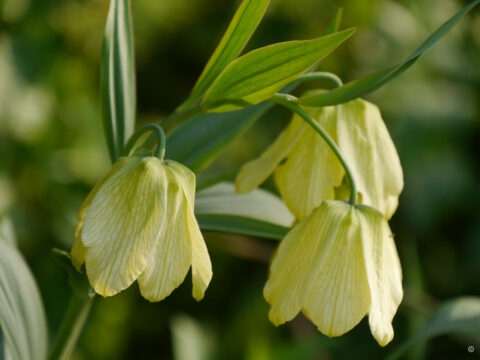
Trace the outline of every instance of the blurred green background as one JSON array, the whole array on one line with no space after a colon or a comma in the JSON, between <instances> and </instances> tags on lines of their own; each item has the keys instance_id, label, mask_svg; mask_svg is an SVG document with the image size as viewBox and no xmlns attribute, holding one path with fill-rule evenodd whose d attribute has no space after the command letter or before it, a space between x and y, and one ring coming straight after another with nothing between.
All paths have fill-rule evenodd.
<instances>
[{"instance_id":1,"label":"blurred green background","mask_svg":"<svg viewBox=\"0 0 480 360\"><path fill-rule=\"evenodd\" d=\"M420 330L434 307L442 301L462 295L480 295L480 161L480 11L476 9L406 73L368 98L379 105L402 160L406 182L397 213L391 221L404 271L405 299L394 320L395 338L385 350L377 346L369 331L366 320L345 336L331 340L321 334L302 316L277 329L267 319L268 306L261 296L274 241L219 234L205 234L215 273L204 300L197 304L192 298L190 278L163 302L152 304L141 298L136 285L114 298L97 300L73 358L78 359L163 359L192 360L223 359L273 360L308 359L378 359ZM9 211L18 235L20 247L39 284L53 334L58 327L70 295L65 274L51 255L51 247L71 248L76 212L89 190L110 167L99 110L99 60L108 0L0 0L0 213ZM322 33L340 5L345 9L343 27L358 26L356 35L320 65L321 70L336 72L346 82L397 62L419 45L434 29L468 2L455 0L368 1L272 0L269 10L246 50L285 40L312 38ZM219 0L133 0L137 65L138 123L162 120L186 97L224 31L239 2ZM232 144L201 177L233 169L262 152L288 121L288 113L274 108L243 137ZM464 339L441 337L412 349L408 358L461 359L480 357L480 348L470 355ZM265 186L274 192L271 180Z\"/></svg>"}]
</instances>

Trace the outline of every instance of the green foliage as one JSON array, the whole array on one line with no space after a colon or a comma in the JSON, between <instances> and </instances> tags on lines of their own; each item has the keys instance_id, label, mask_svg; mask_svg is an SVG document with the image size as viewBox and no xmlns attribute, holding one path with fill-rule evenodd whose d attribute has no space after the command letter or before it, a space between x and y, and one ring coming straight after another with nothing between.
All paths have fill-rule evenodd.
<instances>
[{"instance_id":1,"label":"green foliage","mask_svg":"<svg viewBox=\"0 0 480 360\"><path fill-rule=\"evenodd\" d=\"M248 194L236 194L233 184L229 183L221 183L197 192L195 207L195 214L202 230L241 234L279 240L283 238L288 231L294 220L293 216L282 201L274 195L262 189L257 189Z\"/></svg>"},{"instance_id":2,"label":"green foliage","mask_svg":"<svg viewBox=\"0 0 480 360\"><path fill-rule=\"evenodd\" d=\"M398 358L407 350L418 342L425 341L434 337L449 334L459 334L468 339L473 339L476 344L480 344L480 297L462 297L446 302L438 308L429 321L425 328L394 351L388 358L388 360L393 360Z\"/></svg>"},{"instance_id":3,"label":"green foliage","mask_svg":"<svg viewBox=\"0 0 480 360\"><path fill-rule=\"evenodd\" d=\"M166 158L178 161L186 165L195 172L197 172L207 167L222 150L251 127L272 105L268 103L262 103L255 106L236 111L218 114L214 113L203 114L192 118L185 121L175 128L167 137Z\"/></svg>"},{"instance_id":4,"label":"green foliage","mask_svg":"<svg viewBox=\"0 0 480 360\"><path fill-rule=\"evenodd\" d=\"M244 0L235 14L220 42L209 60L197 82L190 96L182 107L186 107L196 102L202 96L225 67L239 55L257 27L264 14L270 0Z\"/></svg>"},{"instance_id":5,"label":"green foliage","mask_svg":"<svg viewBox=\"0 0 480 360\"><path fill-rule=\"evenodd\" d=\"M46 355L48 339L46 320L41 298L35 280L23 258L12 242L0 235L0 332L2 333L0 345L3 341L4 353L0 353L0 358L19 360L44 359Z\"/></svg>"},{"instance_id":6,"label":"green foliage","mask_svg":"<svg viewBox=\"0 0 480 360\"><path fill-rule=\"evenodd\" d=\"M136 94L135 85L132 22L130 12L130 0L111 0L106 27L102 54L101 73L101 98L105 133L112 163L123 153L123 146L133 132L135 124L135 98Z\"/></svg>"},{"instance_id":7,"label":"green foliage","mask_svg":"<svg viewBox=\"0 0 480 360\"><path fill-rule=\"evenodd\" d=\"M218 214L198 214L196 217L200 227L203 231L207 231L229 233L251 236L275 240L282 240L288 232L289 228L246 217L228 215Z\"/></svg>"},{"instance_id":8,"label":"green foliage","mask_svg":"<svg viewBox=\"0 0 480 360\"><path fill-rule=\"evenodd\" d=\"M256 189L247 194L237 194L232 183L223 182L200 191L196 194L195 211L196 214L209 214L230 215L250 218L282 226L286 227L290 227L295 220L293 215L280 198L265 190L261 189Z\"/></svg>"},{"instance_id":9,"label":"green foliage","mask_svg":"<svg viewBox=\"0 0 480 360\"><path fill-rule=\"evenodd\" d=\"M254 50L239 58L226 67L211 86L203 100L203 106L211 111L220 112L233 110L250 105L254 105L267 99L273 95L283 87L314 66L320 60L330 53L354 33L355 29L346 30L312 40L283 42Z\"/></svg>"},{"instance_id":10,"label":"green foliage","mask_svg":"<svg viewBox=\"0 0 480 360\"><path fill-rule=\"evenodd\" d=\"M339 8L336 13L330 24L325 32L325 35L331 34L338 31L340 27L343 16L343 8Z\"/></svg>"},{"instance_id":11,"label":"green foliage","mask_svg":"<svg viewBox=\"0 0 480 360\"><path fill-rule=\"evenodd\" d=\"M6 0L0 7L0 59L0 121L0 169L10 176L15 202L12 214L20 229L19 244L40 283L53 331L58 327L68 293L62 272L51 271L55 266L44 250L58 245L67 249L71 244L75 214L82 199L107 168L101 160L103 148L98 129L97 47L104 22L105 2L80 1L44 2ZM401 78L397 76L408 68L475 4L476 0L447 22L404 62L325 94L317 104L329 104L370 93L395 78L399 80L375 94L375 102L381 105L406 170L406 186L401 209L392 224L397 243L419 240L421 266L414 270L422 276L431 296L440 300L478 290L478 199L476 176L478 168L475 137L479 126L469 118L477 115L478 81L478 26L475 20L441 43L436 54ZM108 301L99 300L100 310L94 311L73 358L106 360L138 358L171 357L168 322L176 312L195 312L196 321L211 324L212 336L218 339L211 359L255 359L297 359L311 357L352 358L352 348L359 359L382 358L395 346L379 351L366 337L363 325L340 339L324 338L301 319L277 329L267 322L267 307L260 293L266 277L266 265L225 256L207 239L214 263L215 278L203 303L195 304L179 289L172 299L153 305L139 299L136 292L128 291ZM206 0L161 2L140 0L134 4L141 89L139 115L142 122L163 118L188 92L212 44L231 6ZM168 135L167 156L208 174L235 168L260 151L287 120L281 111L268 111L272 105L263 103L234 112L201 115L187 119ZM431 1L421 0L412 5L398 1L372 2L372 7L349 0L344 4L347 25L362 27L362 35L351 39L348 56L332 55L321 66L345 78L371 69L414 39L424 36L422 29L451 11L450 5L460 6L460 0L437 5L432 12ZM102 98L109 151L114 159L133 130L135 106L134 96L133 58L120 49L132 50L131 23L125 16L126 0L112 0L102 62L116 71L102 73ZM440 308L425 330L417 334L403 331L405 314L397 315L395 341L409 348L414 343L431 341L431 357L460 358L466 355L466 347L431 339L442 334L478 335L478 300L461 298ZM331 5L328 1L278 1L261 30L261 37L252 40L252 47L299 36L317 36L327 24ZM194 88L190 101L199 101L218 76L241 51L260 19L265 2L245 0ZM229 196L217 210L197 213L201 229L227 233L204 235L226 241L234 233L282 240L289 228L247 216L249 207L237 209L226 206L237 201ZM8 251L0 244L0 275L9 265L16 266L7 279L32 278L11 239ZM190 330L171 324L178 349ZM0 335L0 358L10 341L2 321ZM259 346L260 350L245 351L244 334ZM326 33L339 30L338 13ZM23 296L13 304L31 303L33 297ZM15 282L10 289L16 292L24 282ZM250 203L261 206L262 193ZM234 143L247 129L252 129L239 143ZM198 192L197 209L202 206L202 192ZM12 233L2 222L0 232ZM229 162L219 156L224 149ZM404 267L406 255L399 251ZM417 29L408 20L422 24ZM430 307L419 300L416 306ZM266 120L252 126L261 116ZM204 337L192 341L209 342ZM46 338L46 329L38 341Z\"/></svg>"},{"instance_id":12,"label":"green foliage","mask_svg":"<svg viewBox=\"0 0 480 360\"><path fill-rule=\"evenodd\" d=\"M319 107L324 106L335 105L347 102L366 95L378 89L397 77L414 64L422 54L438 42L443 36L447 34L458 21L469 11L475 6L480 3L480 0L474 0L438 28L435 32L426 39L425 42L403 61L396 65L351 82L343 86L322 94L309 96L297 99L295 102L302 105Z\"/></svg>"}]
</instances>

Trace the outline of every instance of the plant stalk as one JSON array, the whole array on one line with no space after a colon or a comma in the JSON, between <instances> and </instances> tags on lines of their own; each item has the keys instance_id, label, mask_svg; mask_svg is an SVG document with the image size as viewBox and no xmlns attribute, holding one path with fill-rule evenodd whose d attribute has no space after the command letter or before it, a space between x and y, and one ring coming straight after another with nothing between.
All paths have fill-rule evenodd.
<instances>
[{"instance_id":1,"label":"plant stalk","mask_svg":"<svg viewBox=\"0 0 480 360\"><path fill-rule=\"evenodd\" d=\"M82 331L95 298L87 295L81 296L77 293L73 292L65 315L50 352L48 360L65 360L70 359L70 357Z\"/></svg>"}]
</instances>

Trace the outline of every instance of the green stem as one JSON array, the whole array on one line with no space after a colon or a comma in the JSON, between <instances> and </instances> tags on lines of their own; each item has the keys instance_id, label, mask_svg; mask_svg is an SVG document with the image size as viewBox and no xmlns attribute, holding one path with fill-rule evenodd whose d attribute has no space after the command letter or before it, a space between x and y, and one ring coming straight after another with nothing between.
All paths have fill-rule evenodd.
<instances>
[{"instance_id":1,"label":"green stem","mask_svg":"<svg viewBox=\"0 0 480 360\"><path fill-rule=\"evenodd\" d=\"M296 104L288 100L294 97L282 94L276 94L268 100L272 102L285 107L291 111L299 115L324 139L327 144L335 154L339 160L345 170L350 186L350 199L349 201L352 206L357 203L357 197L356 184L353 175L340 150L334 141L330 136L309 114Z\"/></svg>"},{"instance_id":2,"label":"green stem","mask_svg":"<svg viewBox=\"0 0 480 360\"><path fill-rule=\"evenodd\" d=\"M156 135L157 139L157 145L155 151L155 155L162 160L163 160L165 152L166 140L164 131L162 127L157 124L150 123L138 128L135 132L130 138L125 147L124 155L128 156L141 145L137 145L142 136L148 132L152 132Z\"/></svg>"},{"instance_id":3,"label":"green stem","mask_svg":"<svg viewBox=\"0 0 480 360\"><path fill-rule=\"evenodd\" d=\"M337 87L343 86L343 82L342 81L336 74L328 72L309 72L311 73L306 73L298 77L296 81L301 82L305 81L322 80L327 80L331 82Z\"/></svg>"},{"instance_id":4,"label":"green stem","mask_svg":"<svg viewBox=\"0 0 480 360\"><path fill-rule=\"evenodd\" d=\"M48 360L65 360L69 359L81 333L89 313L92 306L94 297L90 297L87 295L83 296L73 293L66 313L49 355Z\"/></svg>"}]
</instances>

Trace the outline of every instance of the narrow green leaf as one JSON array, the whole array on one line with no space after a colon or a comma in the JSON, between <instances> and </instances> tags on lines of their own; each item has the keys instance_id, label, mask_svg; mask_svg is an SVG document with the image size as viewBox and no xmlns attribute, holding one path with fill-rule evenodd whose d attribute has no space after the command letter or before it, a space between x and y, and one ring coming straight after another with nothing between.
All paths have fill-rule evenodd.
<instances>
[{"instance_id":1,"label":"narrow green leaf","mask_svg":"<svg viewBox=\"0 0 480 360\"><path fill-rule=\"evenodd\" d=\"M18 360L45 359L48 341L46 321L40 294L32 274L18 250L7 240L0 236L0 326L2 333L5 350L8 354L7 358Z\"/></svg>"},{"instance_id":2,"label":"narrow green leaf","mask_svg":"<svg viewBox=\"0 0 480 360\"><path fill-rule=\"evenodd\" d=\"M209 231L231 233L243 235L252 236L269 239L278 240L283 239L288 232L289 228L249 218L229 215L207 214L198 214L196 217L201 229L205 231Z\"/></svg>"},{"instance_id":3,"label":"narrow green leaf","mask_svg":"<svg viewBox=\"0 0 480 360\"><path fill-rule=\"evenodd\" d=\"M433 315L425 328L419 333L394 351L387 359L392 360L399 358L408 348L417 343L440 335L449 334L458 334L479 340L480 342L480 297L462 297L447 302L440 307Z\"/></svg>"},{"instance_id":4,"label":"narrow green leaf","mask_svg":"<svg viewBox=\"0 0 480 360\"><path fill-rule=\"evenodd\" d=\"M166 158L178 161L186 165L195 172L197 172L207 167L220 152L233 141L243 134L274 105L268 102L264 102L260 104L240 110L218 114L214 113L204 114L188 119L176 127L167 137ZM283 92L288 92L294 89L299 83L293 83L288 85L281 90Z\"/></svg>"},{"instance_id":5,"label":"narrow green leaf","mask_svg":"<svg viewBox=\"0 0 480 360\"><path fill-rule=\"evenodd\" d=\"M267 99L272 96L284 86L290 83L313 66L320 60L331 52L354 33L354 29L346 30L312 40L283 42L254 50L239 58L228 65L216 79L204 97L203 104L209 111L219 112L235 110L248 105L254 105Z\"/></svg>"},{"instance_id":6,"label":"narrow green leaf","mask_svg":"<svg viewBox=\"0 0 480 360\"><path fill-rule=\"evenodd\" d=\"M280 198L265 190L261 189L256 189L250 193L246 194L237 194L233 183L223 182L197 192L195 204L195 214L213 214L238 216L258 220L277 225L288 227L292 226L295 218Z\"/></svg>"},{"instance_id":7,"label":"narrow green leaf","mask_svg":"<svg viewBox=\"0 0 480 360\"><path fill-rule=\"evenodd\" d=\"M237 111L229 112L218 114L205 114L194 117L182 123L173 130L167 137L166 158L175 160L180 162L191 168L193 171L197 172L208 166L218 153L234 140L240 136L268 110L272 105L268 103L263 103L258 105Z\"/></svg>"},{"instance_id":8,"label":"narrow green leaf","mask_svg":"<svg viewBox=\"0 0 480 360\"><path fill-rule=\"evenodd\" d=\"M186 107L196 102L208 89L215 79L226 66L239 55L257 27L265 12L269 4L269 0L244 0L239 7L225 33L203 71L194 88L191 95L181 107Z\"/></svg>"},{"instance_id":9,"label":"narrow green leaf","mask_svg":"<svg viewBox=\"0 0 480 360\"><path fill-rule=\"evenodd\" d=\"M340 27L341 22L343 17L343 9L341 6L337 11L332 21L325 32L324 36L325 35L328 35L338 31Z\"/></svg>"},{"instance_id":10,"label":"narrow green leaf","mask_svg":"<svg viewBox=\"0 0 480 360\"><path fill-rule=\"evenodd\" d=\"M366 95L376 90L392 80L402 73L415 63L422 54L438 42L444 35L448 33L455 24L469 11L475 6L480 3L480 0L475 0L461 10L442 25L418 48L409 56L399 64L366 76L357 80L348 83L343 86L321 94L299 98L295 102L302 105L311 106L326 106L335 105L347 102Z\"/></svg>"},{"instance_id":11,"label":"narrow green leaf","mask_svg":"<svg viewBox=\"0 0 480 360\"><path fill-rule=\"evenodd\" d=\"M106 25L101 64L101 95L104 127L109 151L113 162L121 155L125 143L133 132L135 123L135 83L134 62L133 35L130 6L130 0L111 0Z\"/></svg>"}]
</instances>

